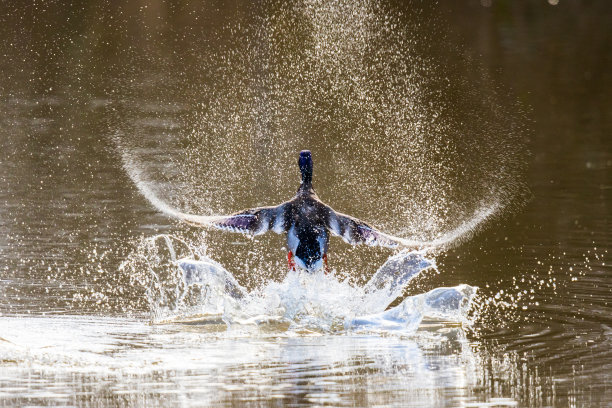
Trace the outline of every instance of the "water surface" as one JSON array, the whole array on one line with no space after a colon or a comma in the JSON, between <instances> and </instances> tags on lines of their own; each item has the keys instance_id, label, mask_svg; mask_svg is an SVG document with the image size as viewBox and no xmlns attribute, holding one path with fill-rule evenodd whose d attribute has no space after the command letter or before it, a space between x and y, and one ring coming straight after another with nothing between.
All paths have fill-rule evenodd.
<instances>
[{"instance_id":1,"label":"water surface","mask_svg":"<svg viewBox=\"0 0 612 408\"><path fill-rule=\"evenodd\" d=\"M612 343L610 245L611 168L611 7L604 2L563 1L548 2L468 1L450 4L301 1L289 6L278 2L202 6L185 2L1 4L0 112L0 400L3 405L319 405L608 406L611 402ZM220 263L249 292L287 281L283 238L272 234L254 239L181 225L159 213L140 193L125 163L170 206L202 214L225 213L289 199L298 187L297 152L305 147L313 151L317 194L336 209L361 218L395 235L433 240L472 220L484 207L494 213L451 245L429 255L437 264L410 281L404 294L410 296L463 283L480 289L464 323L425 318L415 333L354 332L343 325L326 327L303 313L300 328L285 320L253 326L186 318L172 296L177 283L168 251L142 244L162 233L184 241L175 257L206 257ZM360 289L394 252L379 248L349 247L338 240L330 243L330 260L339 281ZM201 307L195 291L180 304ZM156 307L171 313L169 321L155 320ZM160 287L151 286L151 276L163 277Z\"/></svg>"}]
</instances>

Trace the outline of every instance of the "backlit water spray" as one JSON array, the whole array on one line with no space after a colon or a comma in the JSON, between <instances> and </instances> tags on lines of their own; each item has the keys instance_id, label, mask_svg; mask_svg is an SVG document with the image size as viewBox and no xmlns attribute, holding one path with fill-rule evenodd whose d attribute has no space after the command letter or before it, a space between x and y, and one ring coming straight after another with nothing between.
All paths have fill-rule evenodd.
<instances>
[{"instance_id":1,"label":"backlit water spray","mask_svg":"<svg viewBox=\"0 0 612 408\"><path fill-rule=\"evenodd\" d=\"M338 279L335 274L291 272L280 282L267 282L261 287L249 293L232 274L215 261L207 257L202 249L195 249L181 238L165 235L159 235L142 241L130 258L120 268L145 286L154 323L184 321L206 323L224 323L228 325L272 325L293 330L314 329L327 331L352 330L414 332L424 317L428 317L468 323L467 313L477 289L464 284L453 288L439 288L427 293L406 298L398 306L385 310L393 301L401 297L411 280L428 268L435 268L434 262L424 256L425 252L401 252L389 258L363 287ZM183 213L164 202L140 179L140 172L129 162L129 155L123 154L124 167L141 192L158 210L171 217L186 220L193 216ZM180 252L187 256L179 257ZM181 250L177 251L177 243Z\"/></svg>"},{"instance_id":2,"label":"backlit water spray","mask_svg":"<svg viewBox=\"0 0 612 408\"><path fill-rule=\"evenodd\" d=\"M381 266L363 263L359 274L373 277L364 286L339 279L352 273L341 269L337 275L314 277L290 273L280 280L262 279L250 293L228 271L201 251L206 244L191 245L190 251L198 254L172 255L176 242L156 237L143 241L133 256L157 266L140 265L155 272L148 276L168 293L150 292L155 321L195 315L217 316L228 325L253 320L289 322L290 327L314 319L316 327L391 327L394 319L405 329L420 319L405 317L410 310L435 310L421 305L426 294L406 298L401 304L384 312L391 302L402 297L407 283L424 269L417 262L433 265L431 257L467 240L493 218L522 204L526 195L520 176L524 160L523 127L517 115L506 110L491 86L489 94L475 93L470 81L488 81L478 70L440 59L439 49L446 47L436 19L418 12L401 18L386 6L366 1L332 3L319 1L305 1L289 4L265 2L254 8L252 15L219 29L219 34L229 39L200 60L200 74L210 79L190 85L194 104L167 111L170 101L152 103L144 109L141 104L124 103L123 116L113 137L125 170L142 195L160 212L184 222L195 216L199 221L247 208L278 203L291 198L297 186L296 153L305 148L312 150L315 163L314 185L320 197L337 210L353 214L402 239L405 245L423 247L423 253L397 253ZM394 271L387 284L400 289L394 293L372 291L371 281ZM157 254L152 259L144 255L162 244L167 268L160 268ZM264 258L265 247L255 239L250 258ZM131 258L123 266L139 277L143 272ZM453 289L469 304L474 288ZM134 89L134 98L141 100L147 89ZM430 24L429 38L419 28L420 24ZM279 268L260 262L256 270ZM239 258L237 265L225 265L235 272L241 269ZM412 260L418 264L402 265L397 259ZM459 51L445 49L443 56Z\"/></svg>"}]
</instances>

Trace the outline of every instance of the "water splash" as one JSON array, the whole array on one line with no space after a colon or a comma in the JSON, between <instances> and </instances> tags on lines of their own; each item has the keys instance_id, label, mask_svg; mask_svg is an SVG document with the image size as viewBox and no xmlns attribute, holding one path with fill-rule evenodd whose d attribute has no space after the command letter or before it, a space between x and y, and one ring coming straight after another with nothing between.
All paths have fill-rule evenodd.
<instances>
[{"instance_id":1,"label":"water splash","mask_svg":"<svg viewBox=\"0 0 612 408\"><path fill-rule=\"evenodd\" d=\"M182 212L160 199L150 187L147 183L142 180L142 169L133 163L133 160L127 150L121 150L121 156L123 167L126 172L137 187L140 193L157 209L161 212L171 217L188 223L193 222L197 224L209 224L216 218L213 216L193 215Z\"/></svg>"},{"instance_id":2,"label":"water splash","mask_svg":"<svg viewBox=\"0 0 612 408\"><path fill-rule=\"evenodd\" d=\"M400 237L391 237L395 240L400 242L404 246L412 248L422 248L430 251L447 249L467 240L481 228L485 222L499 210L501 205L497 200L492 203L483 204L481 208L477 209L473 216L465 221L456 228L443 234L432 240L414 239L408 239ZM143 181L142 170L138 165L136 165L127 150L122 150L121 155L123 167L142 195L158 210L166 215L187 223L206 224L211 224L216 218L216 216L197 215L185 213L173 207L161 199L145 181Z\"/></svg>"},{"instance_id":3,"label":"water splash","mask_svg":"<svg viewBox=\"0 0 612 408\"><path fill-rule=\"evenodd\" d=\"M459 51L446 48L443 29L435 16L420 9L403 16L389 6L370 1L338 2L306 0L293 3L263 2L248 20L230 21L217 33L226 40L196 64L198 71L211 74L210 79L189 85L194 91L194 99L182 99L184 110L166 116L186 126L168 126L162 109L144 110L137 92L134 106L127 110L117 143L125 170L140 191L156 209L173 218L204 223L216 213L230 212L258 205L270 205L288 198L286 188L296 174L293 152L310 147L327 182L316 184L323 199L344 212L357 215L401 237L403 245L423 248L434 254L466 241L493 218L522 200L523 186L520 180L525 154L521 116L499 100L492 87L473 85L473 66L463 66L445 57ZM184 283L177 257L169 267L176 271L174 280L191 291L185 299L209 296ZM163 160L140 154L151 147L164 152ZM364 313L375 314L385 310L380 304ZM163 302L172 301L179 295L169 293ZM215 310L223 311L227 302L218 302Z\"/></svg>"},{"instance_id":4,"label":"water splash","mask_svg":"<svg viewBox=\"0 0 612 408\"><path fill-rule=\"evenodd\" d=\"M520 114L499 100L486 76L472 78L478 67L462 65L465 60L460 50L447 49L441 22L427 5L413 5L411 14L403 15L389 5L371 1L335 2L305 0L291 3L264 2L253 7L251 18L230 21L215 34L224 40L202 55L195 67L208 80L185 83L193 92L193 99L181 98L183 111L166 113L170 100L145 109L140 90L134 90L134 103L124 113L116 135L124 167L142 194L159 210L170 216L185 220L189 213L211 215L262 205L273 205L289 198L286 187L297 182L294 154L305 147L312 150L317 162L316 174L326 178L315 186L322 199L342 212L355 215L403 238L404 245L445 250L468 239L492 218L524 202L525 188L521 178L525 163L524 122ZM159 149L159 157L141 153ZM446 58L459 52L460 58Z\"/></svg>"},{"instance_id":5,"label":"water splash","mask_svg":"<svg viewBox=\"0 0 612 408\"><path fill-rule=\"evenodd\" d=\"M438 288L426 293L407 297L398 305L387 310L390 304L403 295L408 284L426 269L435 268L435 263L418 252L402 252L391 257L376 272L367 284L360 286L339 278L335 273L326 274L322 271L313 274L290 271L281 282L270 281L250 292L245 288L220 264L202 254L179 258L176 253L185 253L185 249L177 250L175 246L183 247L184 243L166 235L145 239L139 250L121 267L129 269L139 283L146 286L153 323L165 323L218 324L232 328L257 327L273 327L291 331L315 330L321 332L362 331L413 333L424 317L469 324L468 311L477 288L466 285L449 288Z\"/></svg>"}]
</instances>

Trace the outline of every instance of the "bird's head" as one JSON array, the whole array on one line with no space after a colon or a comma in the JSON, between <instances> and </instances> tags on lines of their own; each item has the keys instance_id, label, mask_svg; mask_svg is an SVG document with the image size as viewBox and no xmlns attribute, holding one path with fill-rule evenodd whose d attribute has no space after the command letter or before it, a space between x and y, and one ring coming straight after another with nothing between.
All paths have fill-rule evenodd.
<instances>
[{"instance_id":1,"label":"bird's head","mask_svg":"<svg viewBox=\"0 0 612 408\"><path fill-rule=\"evenodd\" d=\"M302 180L302 184L307 183L305 184L309 184L312 182L313 164L311 152L308 150L304 150L300 152L298 163L300 169Z\"/></svg>"}]
</instances>

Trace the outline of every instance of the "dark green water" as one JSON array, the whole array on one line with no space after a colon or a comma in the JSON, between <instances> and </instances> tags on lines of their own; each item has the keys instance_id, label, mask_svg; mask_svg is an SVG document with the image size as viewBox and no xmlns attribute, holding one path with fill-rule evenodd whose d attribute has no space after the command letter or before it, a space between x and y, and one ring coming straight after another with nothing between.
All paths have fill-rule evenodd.
<instances>
[{"instance_id":1,"label":"dark green water","mask_svg":"<svg viewBox=\"0 0 612 408\"><path fill-rule=\"evenodd\" d=\"M610 406L612 361L612 271L610 267L612 176L612 6L602 1L517 2L493 0L490 8L477 1L392 3L301 1L291 5L280 3L98 2L1 3L0 23L0 405L255 405ZM480 287L473 328L427 322L413 337L318 331L294 334L276 327L227 333L221 329L181 324L150 325L146 282L118 268L135 251L137 239L166 232L201 246L251 290L285 276L284 238L268 234L254 239L180 225L157 212L139 192L126 169L126 157L161 198L184 211L213 215L290 199L299 182L295 155L306 147L314 152L316 192L329 205L403 237L434 239L472 220L484 207L494 215L436 255L439 273L424 273L408 288L411 294L464 283ZM393 252L381 248L349 247L339 240L330 243L330 264L362 284Z\"/></svg>"}]
</instances>

